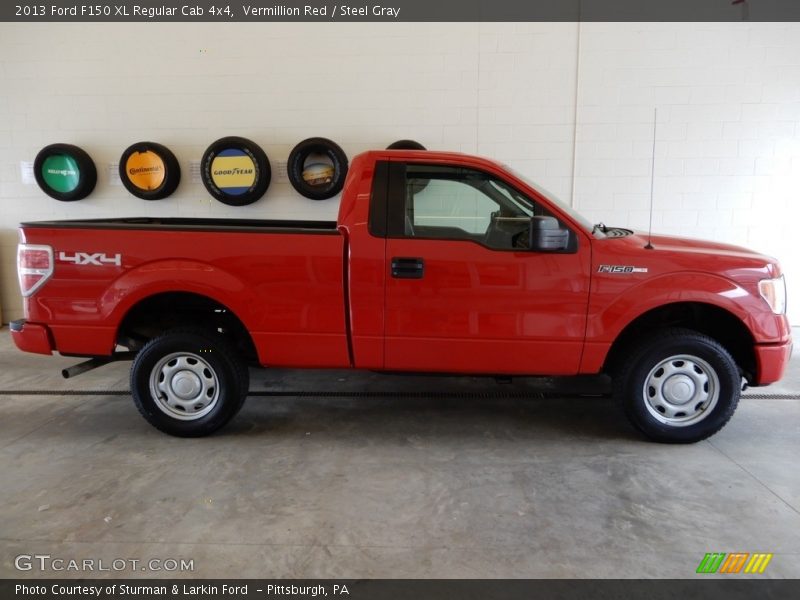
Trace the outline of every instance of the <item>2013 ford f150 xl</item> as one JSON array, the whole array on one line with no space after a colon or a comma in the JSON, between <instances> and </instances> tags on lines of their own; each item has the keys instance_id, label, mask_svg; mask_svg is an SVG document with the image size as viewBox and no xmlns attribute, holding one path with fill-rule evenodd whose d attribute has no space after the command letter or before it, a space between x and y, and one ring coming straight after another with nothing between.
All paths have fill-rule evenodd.
<instances>
[{"instance_id":1,"label":"2013 ford f150 xl","mask_svg":"<svg viewBox=\"0 0 800 600\"><path fill-rule=\"evenodd\" d=\"M489 160L452 153L396 150L368 152L355 157L347 174L337 222L132 218L22 223L17 265L27 318L10 324L14 343L24 351L90 357L87 368L118 358L133 358L130 389L139 411L156 428L178 436L201 436L219 429L238 412L248 391L248 365L494 375L567 375L609 373L630 421L649 438L669 442L694 442L719 431L735 412L744 380L755 386L780 380L792 352L784 280L777 261L736 246L640 233L588 223L574 211L505 166Z\"/></svg>"}]
</instances>

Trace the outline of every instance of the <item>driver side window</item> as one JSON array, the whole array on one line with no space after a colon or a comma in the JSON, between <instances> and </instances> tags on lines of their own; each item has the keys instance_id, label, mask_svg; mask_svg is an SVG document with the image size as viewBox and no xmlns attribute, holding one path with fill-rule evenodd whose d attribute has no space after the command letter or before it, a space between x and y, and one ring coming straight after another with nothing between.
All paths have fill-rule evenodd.
<instances>
[{"instance_id":1,"label":"driver side window","mask_svg":"<svg viewBox=\"0 0 800 600\"><path fill-rule=\"evenodd\" d=\"M483 172L457 167L422 165L407 165L405 185L404 230L405 236L430 239L469 240L500 250L523 250L528 248L530 219L535 212L531 202L502 182Z\"/></svg>"},{"instance_id":2,"label":"driver side window","mask_svg":"<svg viewBox=\"0 0 800 600\"><path fill-rule=\"evenodd\" d=\"M412 192L406 210L415 229L428 229L435 228L459 230L465 234L483 236L488 228L492 214L498 210L499 206L487 196L471 186L458 180L436 179L423 180L418 178L409 179L408 190Z\"/></svg>"}]
</instances>

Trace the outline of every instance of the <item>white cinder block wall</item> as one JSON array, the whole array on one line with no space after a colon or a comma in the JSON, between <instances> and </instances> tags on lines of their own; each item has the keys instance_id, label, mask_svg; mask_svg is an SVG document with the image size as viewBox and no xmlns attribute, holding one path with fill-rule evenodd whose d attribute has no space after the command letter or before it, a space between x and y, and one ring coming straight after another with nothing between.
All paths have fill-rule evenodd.
<instances>
[{"instance_id":1,"label":"white cinder block wall","mask_svg":"<svg viewBox=\"0 0 800 600\"><path fill-rule=\"evenodd\" d=\"M189 165L213 140L230 134L248 137L262 145L273 163L273 173L297 141L313 136L331 137L350 155L403 138L414 138L433 149L457 150L499 158L530 176L595 220L641 228L647 225L653 106L659 107L654 230L709 238L750 246L782 258L793 290L800 294L800 254L791 243L800 190L800 26L793 24L577 24L573 23L463 24L142 24L0 24L0 303L5 321L22 316L15 274L16 225L23 220L147 215L334 219L338 200L316 202L303 198L275 177L265 197L249 207L231 208L216 202L189 176ZM39 148L54 142L74 143L87 150L99 168L96 192L83 201L61 204L21 181L19 162L32 161ZM108 168L132 142L152 140L169 146L180 160L184 178L175 196L156 202L141 201L109 181Z\"/></svg>"},{"instance_id":2,"label":"white cinder block wall","mask_svg":"<svg viewBox=\"0 0 800 600\"><path fill-rule=\"evenodd\" d=\"M647 230L654 106L658 108L653 231L711 239L746 246L780 258L787 275L789 287L789 313L795 325L800 323L800 251L796 242L800 203L800 25L767 23L699 24L584 24L580 26L580 57L577 104L575 206L591 219Z\"/></svg>"}]
</instances>

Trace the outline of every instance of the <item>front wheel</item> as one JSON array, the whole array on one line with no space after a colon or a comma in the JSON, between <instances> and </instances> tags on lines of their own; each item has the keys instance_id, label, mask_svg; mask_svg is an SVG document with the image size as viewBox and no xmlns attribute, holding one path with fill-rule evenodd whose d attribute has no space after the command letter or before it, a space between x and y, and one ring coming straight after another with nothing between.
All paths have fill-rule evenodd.
<instances>
[{"instance_id":1,"label":"front wheel","mask_svg":"<svg viewBox=\"0 0 800 600\"><path fill-rule=\"evenodd\" d=\"M148 342L136 356L131 371L131 389L135 405L148 422L163 432L180 437L196 437L208 435L225 425L240 409L247 394L249 382L247 369L232 348L217 334L200 330L172 330Z\"/></svg>"},{"instance_id":2,"label":"front wheel","mask_svg":"<svg viewBox=\"0 0 800 600\"><path fill-rule=\"evenodd\" d=\"M621 358L622 366L615 375L615 393L622 403L628 418L637 429L655 441L673 443L692 443L707 438L721 429L733 415L740 397L741 377L734 360L724 347L711 338L690 330L672 329L648 334L645 340L628 348Z\"/></svg>"}]
</instances>

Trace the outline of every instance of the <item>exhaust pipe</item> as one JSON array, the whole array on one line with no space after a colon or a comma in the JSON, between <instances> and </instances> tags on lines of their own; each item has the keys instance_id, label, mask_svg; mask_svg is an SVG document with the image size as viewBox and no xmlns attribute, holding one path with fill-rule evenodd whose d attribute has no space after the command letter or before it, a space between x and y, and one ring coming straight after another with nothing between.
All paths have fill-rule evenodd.
<instances>
[{"instance_id":1,"label":"exhaust pipe","mask_svg":"<svg viewBox=\"0 0 800 600\"><path fill-rule=\"evenodd\" d=\"M119 352L107 357L95 357L67 368L62 369L61 373L63 378L67 379L75 377L88 371L92 370L110 363L125 360L132 360L135 356L136 352Z\"/></svg>"},{"instance_id":2,"label":"exhaust pipe","mask_svg":"<svg viewBox=\"0 0 800 600\"><path fill-rule=\"evenodd\" d=\"M83 362L61 370L63 378L68 379L104 365L112 361L109 359L93 358Z\"/></svg>"}]
</instances>

